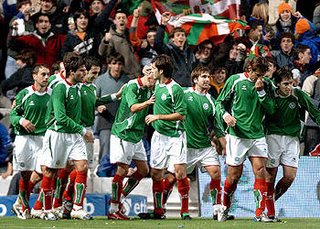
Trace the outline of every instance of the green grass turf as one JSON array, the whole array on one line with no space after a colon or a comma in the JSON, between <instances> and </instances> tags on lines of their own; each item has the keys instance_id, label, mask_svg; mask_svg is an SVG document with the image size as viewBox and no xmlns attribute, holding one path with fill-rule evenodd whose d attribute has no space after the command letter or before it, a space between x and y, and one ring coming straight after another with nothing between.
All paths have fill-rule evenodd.
<instances>
[{"instance_id":1,"label":"green grass turf","mask_svg":"<svg viewBox=\"0 0 320 229\"><path fill-rule=\"evenodd\" d=\"M238 219L221 223L210 219L194 218L190 221L183 221L180 219L175 218L163 220L146 220L134 219L127 221L112 221L102 217L95 217L95 219L90 221L72 220L46 221L37 219L21 220L15 217L0 217L0 229L23 228L23 229L34 228L52 228L56 229L61 228L78 228L76 229L85 228L87 229L96 228L102 229L107 228L147 229L167 228L174 229L194 229L203 228L207 229L212 228L237 228L235 229L244 228L253 228L257 229L264 228L290 228L288 229L297 228L301 229L308 228L320 228L320 218L298 218L282 219L282 222L278 223L257 223L252 221L252 219Z\"/></svg>"}]
</instances>

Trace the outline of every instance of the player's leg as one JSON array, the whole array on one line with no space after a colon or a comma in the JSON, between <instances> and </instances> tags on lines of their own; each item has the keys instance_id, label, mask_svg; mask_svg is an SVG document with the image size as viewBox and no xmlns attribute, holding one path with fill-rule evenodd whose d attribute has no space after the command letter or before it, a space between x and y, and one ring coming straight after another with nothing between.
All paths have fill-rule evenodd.
<instances>
[{"instance_id":1,"label":"player's leg","mask_svg":"<svg viewBox=\"0 0 320 229\"><path fill-rule=\"evenodd\" d=\"M296 176L297 170L298 169L293 167L287 166L283 166L283 176L278 182L276 185L275 190L275 201L276 201L286 192L293 182Z\"/></svg>"}]
</instances>

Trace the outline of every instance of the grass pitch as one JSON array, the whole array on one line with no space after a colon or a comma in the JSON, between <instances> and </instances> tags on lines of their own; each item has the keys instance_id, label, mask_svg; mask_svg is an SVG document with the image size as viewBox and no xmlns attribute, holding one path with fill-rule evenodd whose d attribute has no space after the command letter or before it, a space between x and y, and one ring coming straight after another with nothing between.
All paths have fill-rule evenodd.
<instances>
[{"instance_id":1,"label":"grass pitch","mask_svg":"<svg viewBox=\"0 0 320 229\"><path fill-rule=\"evenodd\" d=\"M257 228L297 228L301 229L308 228L320 228L320 218L298 218L282 219L282 222L278 223L258 223L254 222L250 219L238 219L221 223L205 218L194 218L190 221L183 221L180 219L175 218L163 220L142 220L134 218L134 219L127 221L114 221L108 220L104 217L96 217L92 220L89 221L73 220L45 221L37 219L21 220L15 217L0 217L0 229L23 228L23 229L44 228L56 229L61 228L78 228L76 229L84 228L88 229L95 228L103 229L104 228L116 228L120 229L124 228L129 229L155 229L159 228L162 229L166 228L175 229L196 229L203 228L207 229L212 228L244 228L248 229L252 228L256 229Z\"/></svg>"}]
</instances>

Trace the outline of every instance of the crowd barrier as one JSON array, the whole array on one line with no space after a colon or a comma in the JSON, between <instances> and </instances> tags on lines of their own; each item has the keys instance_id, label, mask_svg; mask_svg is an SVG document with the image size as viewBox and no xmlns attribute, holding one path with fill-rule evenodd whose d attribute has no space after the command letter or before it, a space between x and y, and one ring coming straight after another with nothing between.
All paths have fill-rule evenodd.
<instances>
[{"instance_id":1,"label":"crowd barrier","mask_svg":"<svg viewBox=\"0 0 320 229\"><path fill-rule=\"evenodd\" d=\"M279 218L288 217L320 217L320 158L316 158L304 156L300 158L297 176L294 182L287 192L276 202L276 212ZM245 160L243 173L234 196L233 203L231 207L230 214L233 214L237 217L253 217L254 215L255 206L253 192L253 188L254 178L251 165L249 160ZM212 207L209 188L210 178L208 174L198 171L199 191L200 213L201 217L212 217ZM227 174L227 165L221 161L222 168L222 176L221 183L222 187ZM282 173L282 168L280 165L278 173L277 180L281 179Z\"/></svg>"},{"instance_id":2,"label":"crowd barrier","mask_svg":"<svg viewBox=\"0 0 320 229\"><path fill-rule=\"evenodd\" d=\"M84 201L84 208L87 212L93 216L106 216L109 208L109 202L111 197L110 194L86 194ZM142 212L147 212L147 197L140 195L129 195L124 202L124 206L126 210L126 214L130 216L135 216ZM0 196L0 216L12 216L14 215L11 210L12 206L15 201L17 197L15 194L11 196ZM38 195L34 194L30 196L30 205L33 205Z\"/></svg>"}]
</instances>

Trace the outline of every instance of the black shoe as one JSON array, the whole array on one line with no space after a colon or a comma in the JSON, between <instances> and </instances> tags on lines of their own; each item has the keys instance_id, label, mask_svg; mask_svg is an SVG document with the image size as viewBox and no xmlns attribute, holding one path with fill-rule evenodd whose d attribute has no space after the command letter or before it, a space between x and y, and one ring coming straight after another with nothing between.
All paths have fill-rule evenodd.
<instances>
[{"instance_id":1,"label":"black shoe","mask_svg":"<svg viewBox=\"0 0 320 229\"><path fill-rule=\"evenodd\" d=\"M157 214L152 211L153 212L143 213L139 213L138 216L140 219L164 219L167 217L163 214Z\"/></svg>"},{"instance_id":2,"label":"black shoe","mask_svg":"<svg viewBox=\"0 0 320 229\"><path fill-rule=\"evenodd\" d=\"M228 215L227 218L227 220L234 220L235 218L235 216L233 215ZM213 220L218 220L218 215L213 215Z\"/></svg>"},{"instance_id":3,"label":"black shoe","mask_svg":"<svg viewBox=\"0 0 320 229\"><path fill-rule=\"evenodd\" d=\"M192 219L189 213L182 213L181 216L182 220L191 220Z\"/></svg>"}]
</instances>

